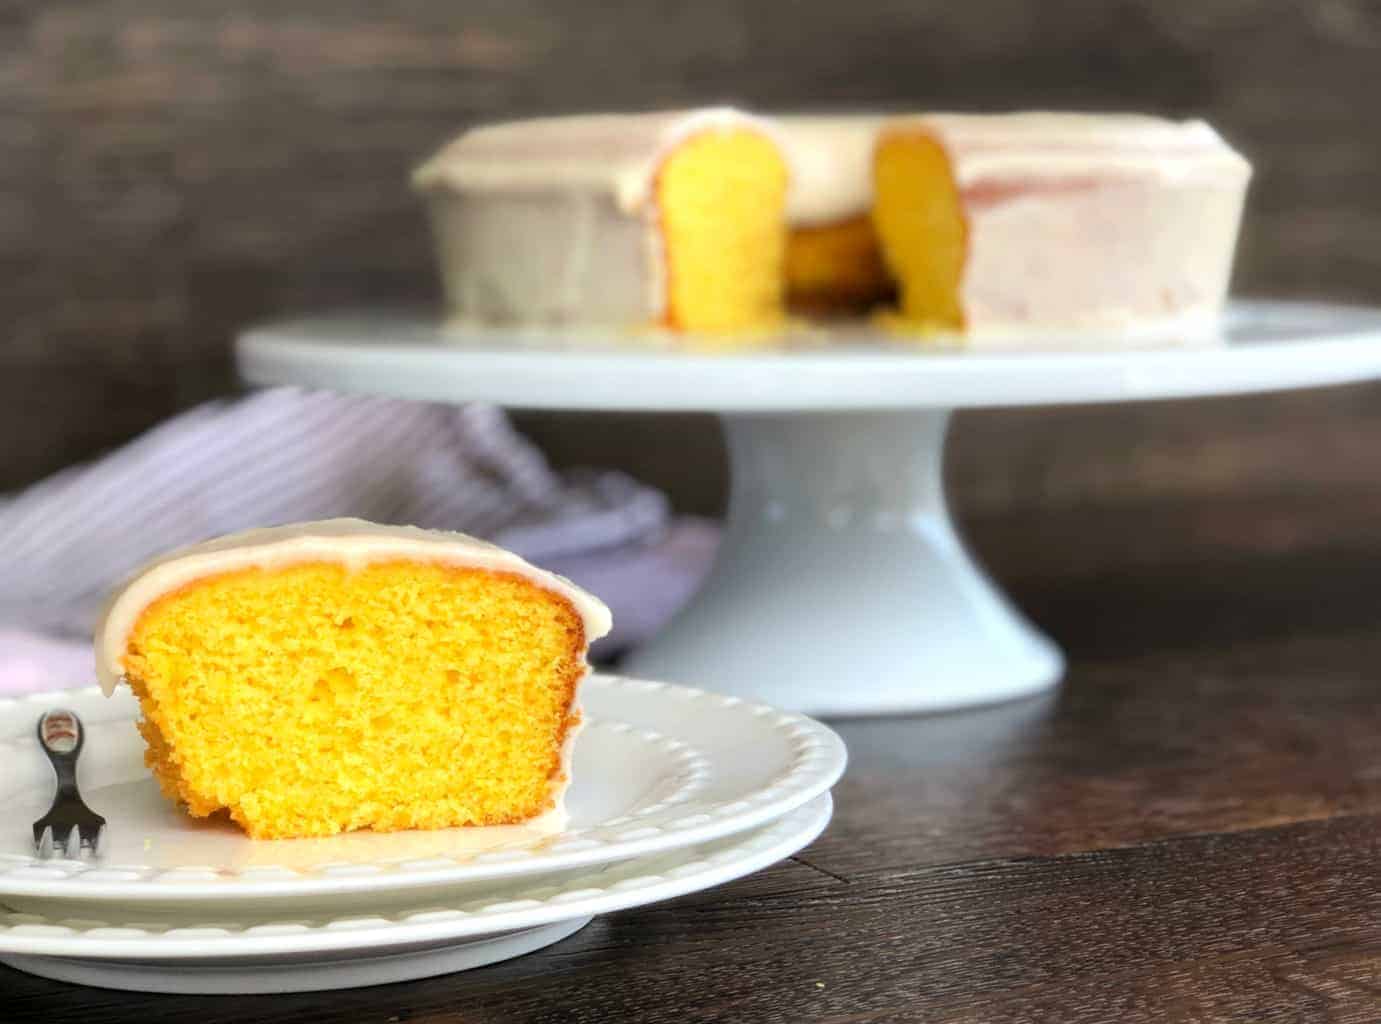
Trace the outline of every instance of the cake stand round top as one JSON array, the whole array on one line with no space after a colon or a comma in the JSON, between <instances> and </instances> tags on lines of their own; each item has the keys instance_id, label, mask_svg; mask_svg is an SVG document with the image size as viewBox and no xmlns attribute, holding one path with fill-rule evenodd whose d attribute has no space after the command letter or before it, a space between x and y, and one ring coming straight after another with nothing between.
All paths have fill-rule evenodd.
<instances>
[{"instance_id":1,"label":"cake stand round top","mask_svg":"<svg viewBox=\"0 0 1381 1024\"><path fill-rule=\"evenodd\" d=\"M1224 314L1221 342L1154 348L1155 337L1127 339L1070 336L1070 347L1059 349L1059 335L1041 335L1039 350L1021 350L1019 337L1006 337L1003 351L911 350L864 328L851 329L840 347L808 346L785 352L695 353L652 347L638 349L585 329L577 346L561 341L574 335L495 328L442 328L434 317L419 313L343 312L254 327L238 340L238 364L251 384L307 386L431 401L486 401L511 407L627 411L793 412L982 407L1140 400L1231 394L1345 383L1381 376L1381 309L1302 302L1237 301Z\"/></svg>"}]
</instances>

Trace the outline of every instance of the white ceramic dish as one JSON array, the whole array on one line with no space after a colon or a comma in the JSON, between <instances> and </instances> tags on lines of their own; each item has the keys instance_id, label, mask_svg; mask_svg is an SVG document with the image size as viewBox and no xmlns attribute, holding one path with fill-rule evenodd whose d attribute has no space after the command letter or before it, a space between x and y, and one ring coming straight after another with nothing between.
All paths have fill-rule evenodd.
<instances>
[{"instance_id":1,"label":"white ceramic dish","mask_svg":"<svg viewBox=\"0 0 1381 1024\"><path fill-rule=\"evenodd\" d=\"M218 906L214 914L194 904L168 906L159 910L116 903L84 908L80 917L58 910L0 913L0 962L42 976L96 986L139 991L236 994L334 989L406 980L476 967L537 949L568 936L596 915L656 902L714 886L765 867L803 848L824 830L833 810L827 793L763 827L736 836L563 876L556 882L509 881L497 883L482 896L457 899L440 894L421 902L415 893L395 893L401 902L368 914L301 911L289 897L275 901L273 913L246 913Z\"/></svg>"},{"instance_id":2,"label":"white ceramic dish","mask_svg":"<svg viewBox=\"0 0 1381 1024\"><path fill-rule=\"evenodd\" d=\"M142 762L143 744L135 729L136 701L125 691L107 700L95 688L0 701L0 801L8 824L0 832L0 896L155 903L364 896L410 889L461 886L524 875L544 875L686 847L744 831L787 814L828 790L843 772L846 754L835 733L806 717L689 688L595 674L582 690L588 725L576 742L567 830L554 836L519 827L388 833L359 832L325 839L251 841L230 824L191 820L162 798ZM54 790L51 772L32 731L42 709L65 706L80 713L89 733L79 770L85 799L109 820L105 856L99 861L41 861L35 858L28 825L46 809Z\"/></svg>"}]
</instances>

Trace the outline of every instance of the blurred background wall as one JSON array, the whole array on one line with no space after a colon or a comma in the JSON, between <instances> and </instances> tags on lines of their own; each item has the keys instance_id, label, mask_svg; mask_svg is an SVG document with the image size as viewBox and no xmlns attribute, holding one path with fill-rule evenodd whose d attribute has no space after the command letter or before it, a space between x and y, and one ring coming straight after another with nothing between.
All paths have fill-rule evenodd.
<instances>
[{"instance_id":1,"label":"blurred background wall","mask_svg":"<svg viewBox=\"0 0 1381 1024\"><path fill-rule=\"evenodd\" d=\"M236 390L229 345L244 323L337 305L436 302L438 292L423 215L405 185L409 167L467 124L538 113L738 101L764 108L872 106L983 109L1042 106L1205 116L1251 156L1258 168L1236 276L1239 293L1381 301L1381 8L1367 0L962 0L628 0L398 0L387 5L359 0L67 0L61 4L0 0L0 491L21 486L73 461L92 457L187 405ZM959 510L973 522L1023 509L1096 508L1231 492L1243 501L1282 500L1324 485L1346 492L1376 489L1381 389L1371 386L1288 395L1127 407L968 413L957 418L950 462ZM520 420L558 462L620 465L669 490L682 510L714 513L722 500L724 473L719 437L711 419L527 415Z\"/></svg>"}]
</instances>

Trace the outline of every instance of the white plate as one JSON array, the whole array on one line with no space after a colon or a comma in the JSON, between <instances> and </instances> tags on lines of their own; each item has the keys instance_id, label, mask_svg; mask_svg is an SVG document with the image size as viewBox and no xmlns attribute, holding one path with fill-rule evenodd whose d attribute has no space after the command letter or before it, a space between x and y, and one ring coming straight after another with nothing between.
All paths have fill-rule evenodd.
<instances>
[{"instance_id":1,"label":"white plate","mask_svg":"<svg viewBox=\"0 0 1381 1024\"><path fill-rule=\"evenodd\" d=\"M95 688L0 701L0 801L7 822L0 829L0 896L133 901L193 901L375 894L410 888L465 885L506 877L550 873L681 848L753 828L793 810L829 789L842 773L846 756L842 741L827 727L800 715L684 687L594 674L582 690L588 725L576 742L567 830L553 837L520 826L385 833L360 832L322 839L253 841L228 823L191 820L162 798L142 762L143 742L133 726L138 704L125 692L107 701ZM39 861L33 852L30 824L45 811L53 793L52 774L32 732L40 711L61 705L81 714L89 737L78 769L86 802L108 819L106 853L100 861Z\"/></svg>"},{"instance_id":2,"label":"white plate","mask_svg":"<svg viewBox=\"0 0 1381 1024\"><path fill-rule=\"evenodd\" d=\"M806 333L801 350L710 354L633 347L610 332L472 327L444 330L429 313L344 312L255 327L239 338L238 369L254 385L290 384L432 401L480 401L525 408L719 412L834 411L1000 406L1156 399L1227 394L1358 381L1381 375L1381 310L1319 303L1236 300L1230 304L1210 344L1175 327L1161 329L1008 333L970 338L968 351L920 348L863 325Z\"/></svg>"},{"instance_id":3,"label":"white plate","mask_svg":"<svg viewBox=\"0 0 1381 1024\"><path fill-rule=\"evenodd\" d=\"M60 911L0 913L0 962L34 974L109 988L186 993L251 993L332 989L404 980L470 968L521 954L568 936L595 915L656 902L710 887L766 867L808 845L826 827L833 809L828 793L764 827L721 840L604 867L594 872L573 871L554 883L500 882L480 897L420 900L407 893L389 908L365 915L296 913L292 900L277 901L273 914L216 913L191 905L152 910L146 905L105 904L78 917Z\"/></svg>"}]
</instances>

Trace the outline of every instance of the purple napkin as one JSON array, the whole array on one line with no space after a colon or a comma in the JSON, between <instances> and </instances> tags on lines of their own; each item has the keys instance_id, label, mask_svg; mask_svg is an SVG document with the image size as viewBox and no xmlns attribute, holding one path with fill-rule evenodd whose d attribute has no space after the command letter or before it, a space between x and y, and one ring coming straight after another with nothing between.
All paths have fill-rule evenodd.
<instances>
[{"instance_id":1,"label":"purple napkin","mask_svg":"<svg viewBox=\"0 0 1381 1024\"><path fill-rule=\"evenodd\" d=\"M341 516L461 531L493 540L593 591L613 609L615 630L595 651L605 653L635 644L659 628L697 587L713 556L718 530L706 521L674 519L664 496L617 471L556 473L497 408L479 405L454 407L278 388L193 408L92 464L69 468L13 496L0 498L0 694L92 683L89 636L107 592L145 561L171 549L235 530Z\"/></svg>"}]
</instances>

